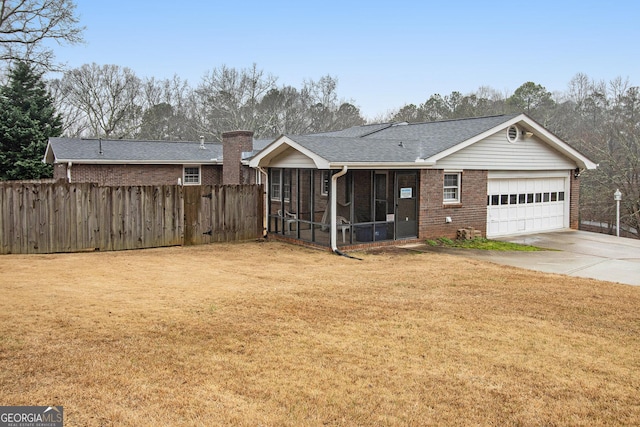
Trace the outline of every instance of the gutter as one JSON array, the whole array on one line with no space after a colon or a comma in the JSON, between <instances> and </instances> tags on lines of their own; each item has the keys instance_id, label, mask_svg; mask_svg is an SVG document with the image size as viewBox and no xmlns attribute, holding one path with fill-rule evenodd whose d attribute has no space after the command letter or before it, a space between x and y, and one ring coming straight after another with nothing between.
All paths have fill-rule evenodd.
<instances>
[{"instance_id":1,"label":"gutter","mask_svg":"<svg viewBox=\"0 0 640 427\"><path fill-rule=\"evenodd\" d=\"M341 177L347 173L348 166L344 165L341 171L336 174L333 174L331 178L330 203L330 209L331 207L330 216L330 242L331 248L333 252L339 255L345 255L337 249L337 229L336 225L337 219L337 179Z\"/></svg>"},{"instance_id":2,"label":"gutter","mask_svg":"<svg viewBox=\"0 0 640 427\"><path fill-rule=\"evenodd\" d=\"M352 169L395 169L399 168L406 169L423 169L435 166L437 161L428 160L419 158L412 162L340 162L339 164L333 163L328 163L328 168L337 168L348 167Z\"/></svg>"},{"instance_id":3,"label":"gutter","mask_svg":"<svg viewBox=\"0 0 640 427\"><path fill-rule=\"evenodd\" d=\"M150 164L159 165L173 165L180 164L178 165L189 164L212 165L222 165L223 161L214 158L212 159L188 159L166 160L115 160L93 159L57 159L52 163L62 163L73 162L77 164L114 165L120 164L135 165L146 165Z\"/></svg>"},{"instance_id":4,"label":"gutter","mask_svg":"<svg viewBox=\"0 0 640 427\"><path fill-rule=\"evenodd\" d=\"M268 173L261 166L257 166L256 169L265 176L264 183L265 189L263 193L264 200L263 202L264 206L263 223L263 237L267 237L268 217L268 200L267 196L268 186Z\"/></svg>"}]
</instances>

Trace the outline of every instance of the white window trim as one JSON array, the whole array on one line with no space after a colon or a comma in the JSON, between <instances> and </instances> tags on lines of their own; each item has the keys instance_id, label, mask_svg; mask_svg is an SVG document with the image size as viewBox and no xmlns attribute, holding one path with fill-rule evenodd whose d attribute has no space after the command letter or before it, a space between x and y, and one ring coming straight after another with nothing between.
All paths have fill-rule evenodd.
<instances>
[{"instance_id":1,"label":"white window trim","mask_svg":"<svg viewBox=\"0 0 640 427\"><path fill-rule=\"evenodd\" d=\"M328 170L322 170L321 173L321 190L320 192L321 196L328 196L328 191L330 184L330 171ZM327 185L325 190L325 181Z\"/></svg>"},{"instance_id":2,"label":"white window trim","mask_svg":"<svg viewBox=\"0 0 640 427\"><path fill-rule=\"evenodd\" d=\"M275 168L271 170L269 186L270 186L269 191L270 200L277 201L281 201L282 193L282 177L283 179L282 169L278 168ZM276 198L273 193L274 185L277 185L280 193ZM277 181L273 179L276 172L278 177Z\"/></svg>"},{"instance_id":3,"label":"white window trim","mask_svg":"<svg viewBox=\"0 0 640 427\"><path fill-rule=\"evenodd\" d=\"M461 179L462 173L459 171L445 171L443 175L443 204L457 204L461 203ZM457 186L445 186L445 177L448 175L457 175ZM456 188L456 192L457 198L453 199L445 199L445 190L449 188Z\"/></svg>"},{"instance_id":4,"label":"white window trim","mask_svg":"<svg viewBox=\"0 0 640 427\"><path fill-rule=\"evenodd\" d=\"M512 125L507 128L507 139L509 143L514 143L519 141L521 132L518 126L516 125ZM512 128L515 132L515 136L513 137L511 136L511 132Z\"/></svg>"},{"instance_id":5,"label":"white window trim","mask_svg":"<svg viewBox=\"0 0 640 427\"><path fill-rule=\"evenodd\" d=\"M183 185L201 185L202 177L202 172L201 165L183 165ZM186 175L186 169L188 168L197 168L198 172L198 178L197 182L187 182Z\"/></svg>"},{"instance_id":6,"label":"white window trim","mask_svg":"<svg viewBox=\"0 0 640 427\"><path fill-rule=\"evenodd\" d=\"M291 197L291 192L292 182L291 184L292 175L290 170L281 169L281 192L284 202L289 202ZM286 182L288 177L288 185Z\"/></svg>"}]
</instances>

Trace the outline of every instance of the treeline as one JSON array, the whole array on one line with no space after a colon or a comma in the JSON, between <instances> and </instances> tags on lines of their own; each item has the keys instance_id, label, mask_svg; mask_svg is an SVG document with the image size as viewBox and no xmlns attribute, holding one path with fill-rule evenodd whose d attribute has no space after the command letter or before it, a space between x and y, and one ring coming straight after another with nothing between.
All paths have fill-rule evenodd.
<instances>
[{"instance_id":1,"label":"treeline","mask_svg":"<svg viewBox=\"0 0 640 427\"><path fill-rule=\"evenodd\" d=\"M203 136L207 140L220 140L222 132L240 129L253 130L256 138L267 138L285 134L301 134L335 130L366 123L359 110L352 102L339 99L337 92L337 78L327 75L316 81L310 80L304 82L301 88L285 85L277 86L277 78L257 68L237 69L224 66L213 69L203 77L195 88L177 76L169 80L140 79L130 68L113 65L98 65L94 63L67 71L58 79L48 81L59 112L63 115L65 125L64 134L73 137L99 137L160 140L198 140Z\"/></svg>"}]
</instances>

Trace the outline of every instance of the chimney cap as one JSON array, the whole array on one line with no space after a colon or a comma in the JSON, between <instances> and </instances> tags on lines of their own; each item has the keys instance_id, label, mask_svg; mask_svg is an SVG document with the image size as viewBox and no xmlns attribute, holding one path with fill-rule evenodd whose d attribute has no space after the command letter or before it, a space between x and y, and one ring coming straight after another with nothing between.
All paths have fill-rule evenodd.
<instances>
[{"instance_id":1,"label":"chimney cap","mask_svg":"<svg viewBox=\"0 0 640 427\"><path fill-rule=\"evenodd\" d=\"M254 133L253 131L245 130L234 130L236 131L223 132L222 135L223 138L233 137L240 136L246 136L251 137L255 134Z\"/></svg>"}]
</instances>

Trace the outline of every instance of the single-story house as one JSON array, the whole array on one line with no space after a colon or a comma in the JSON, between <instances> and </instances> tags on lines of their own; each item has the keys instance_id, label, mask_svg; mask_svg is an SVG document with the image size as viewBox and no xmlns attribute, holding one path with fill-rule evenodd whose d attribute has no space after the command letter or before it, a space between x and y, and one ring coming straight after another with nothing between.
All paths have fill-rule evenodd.
<instances>
[{"instance_id":1,"label":"single-story house","mask_svg":"<svg viewBox=\"0 0 640 427\"><path fill-rule=\"evenodd\" d=\"M248 166L248 159L272 140L254 140L252 131L235 131L223 134L223 142L163 141L62 138L49 138L43 162L54 165L54 179L63 179L69 182L88 182L111 186L120 185L209 185L230 184L254 184L259 174Z\"/></svg>"},{"instance_id":2,"label":"single-story house","mask_svg":"<svg viewBox=\"0 0 640 427\"><path fill-rule=\"evenodd\" d=\"M338 249L381 242L408 241L441 236L455 238L458 230L466 228L478 230L483 236L494 237L578 227L579 176L584 169L594 169L597 165L525 114L518 114L411 124L391 123L359 126L339 131L299 136L281 135L250 159L249 165L261 171L267 192L267 233L279 238Z\"/></svg>"}]
</instances>

